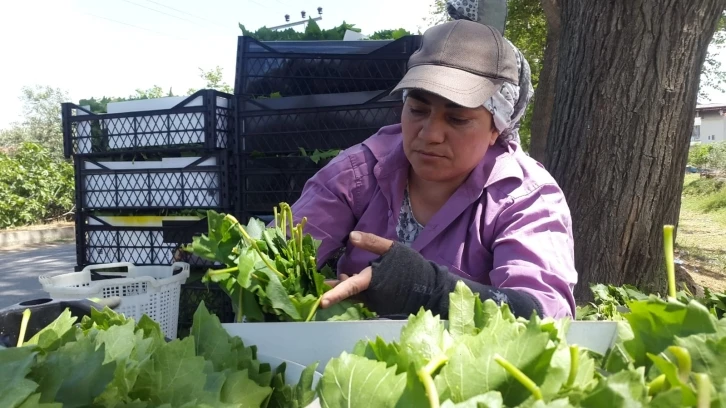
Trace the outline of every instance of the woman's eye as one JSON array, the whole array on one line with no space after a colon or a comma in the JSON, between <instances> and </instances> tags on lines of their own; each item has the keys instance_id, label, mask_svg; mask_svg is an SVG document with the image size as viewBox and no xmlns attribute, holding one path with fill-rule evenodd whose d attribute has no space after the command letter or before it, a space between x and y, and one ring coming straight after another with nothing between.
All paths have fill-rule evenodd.
<instances>
[{"instance_id":1,"label":"woman's eye","mask_svg":"<svg viewBox=\"0 0 726 408\"><path fill-rule=\"evenodd\" d=\"M466 119L450 117L449 119L452 124L457 125L464 125L468 123L470 119Z\"/></svg>"}]
</instances>

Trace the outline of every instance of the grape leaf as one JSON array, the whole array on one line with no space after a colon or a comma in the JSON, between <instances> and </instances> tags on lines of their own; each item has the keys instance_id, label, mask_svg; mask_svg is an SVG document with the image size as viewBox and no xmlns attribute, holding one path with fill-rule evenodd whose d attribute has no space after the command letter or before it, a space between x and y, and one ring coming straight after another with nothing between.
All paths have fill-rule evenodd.
<instances>
[{"instance_id":1,"label":"grape leaf","mask_svg":"<svg viewBox=\"0 0 726 408\"><path fill-rule=\"evenodd\" d=\"M273 392L267 408L306 408L316 397L316 392L312 385L317 364L312 364L304 369L301 374L297 385L293 386L284 383L284 374L285 366L284 363L276 370L277 374L273 379Z\"/></svg>"},{"instance_id":2,"label":"grape leaf","mask_svg":"<svg viewBox=\"0 0 726 408\"><path fill-rule=\"evenodd\" d=\"M25 378L29 374L34 363L37 354L31 347L22 347L20 348L10 348L0 350L0 384L0 407L16 407L37 390L38 384L30 380Z\"/></svg>"},{"instance_id":3,"label":"grape leaf","mask_svg":"<svg viewBox=\"0 0 726 408\"><path fill-rule=\"evenodd\" d=\"M37 393L32 395L28 398L21 404L16 406L19 408L64 408L62 403L57 403L53 402L43 403L40 402L41 394Z\"/></svg>"},{"instance_id":4,"label":"grape leaf","mask_svg":"<svg viewBox=\"0 0 726 408\"><path fill-rule=\"evenodd\" d=\"M224 215L213 211L207 211L208 233L193 237L191 247L185 249L206 260L219 262L228 266L236 257L233 251L239 244L242 239L241 235L237 229L233 227L233 222Z\"/></svg>"},{"instance_id":5,"label":"grape leaf","mask_svg":"<svg viewBox=\"0 0 726 408\"><path fill-rule=\"evenodd\" d=\"M144 338L153 340L155 346L160 346L166 343L165 337L163 332L159 323L153 320L144 314L137 323L137 329L141 329L143 332Z\"/></svg>"},{"instance_id":6,"label":"grape leaf","mask_svg":"<svg viewBox=\"0 0 726 408\"><path fill-rule=\"evenodd\" d=\"M324 309L318 309L314 318L317 321L350 321L361 320L375 316L360 304L355 304L349 300L345 300Z\"/></svg>"},{"instance_id":7,"label":"grape leaf","mask_svg":"<svg viewBox=\"0 0 726 408\"><path fill-rule=\"evenodd\" d=\"M407 370L411 363L417 370L422 368L430 361L439 356L445 356L448 349L452 343L452 339L438 316L434 317L431 311L427 311L422 308L417 315L409 317L408 323L402 328L399 343L399 370Z\"/></svg>"},{"instance_id":8,"label":"grape leaf","mask_svg":"<svg viewBox=\"0 0 726 408\"><path fill-rule=\"evenodd\" d=\"M387 343L381 338L377 336L375 341L360 341L356 346L352 354L355 354L373 360L381 361L386 363L388 367L396 365L400 360L400 346L397 342ZM403 367L398 373L400 373L404 371Z\"/></svg>"},{"instance_id":9,"label":"grape leaf","mask_svg":"<svg viewBox=\"0 0 726 408\"><path fill-rule=\"evenodd\" d=\"M203 357L195 355L194 337L188 337L181 340L175 340L157 349L154 354L142 364L138 378L133 390L129 395L133 398L137 398L158 405L169 403L174 406L178 406L189 401L198 401L205 393L204 389L206 377L204 373L205 361Z\"/></svg>"},{"instance_id":10,"label":"grape leaf","mask_svg":"<svg viewBox=\"0 0 726 408\"><path fill-rule=\"evenodd\" d=\"M474 295L472 291L461 281L456 283L455 290L449 295L449 317L448 315L449 324L448 328L451 334L454 338L466 335L472 335L476 333L475 314L475 302L478 297Z\"/></svg>"},{"instance_id":11,"label":"grape leaf","mask_svg":"<svg viewBox=\"0 0 726 408\"><path fill-rule=\"evenodd\" d=\"M697 402L695 393L689 388L689 384L685 383L679 377L678 368L674 363L659 355L655 355L647 352L648 356L653 362L660 372L664 374L670 385L676 387L681 387L682 391L680 395L682 399L681 406L694 406Z\"/></svg>"},{"instance_id":12,"label":"grape leaf","mask_svg":"<svg viewBox=\"0 0 726 408\"><path fill-rule=\"evenodd\" d=\"M394 367L387 368L386 364L343 352L340 357L332 359L327 365L320 383L319 395L322 408L333 408L344 407L349 408L366 407L394 408L405 390L407 378L407 374L396 374Z\"/></svg>"},{"instance_id":13,"label":"grape leaf","mask_svg":"<svg viewBox=\"0 0 726 408\"><path fill-rule=\"evenodd\" d=\"M687 405L683 404L683 390L680 388L673 388L658 394L649 402L648 406L652 408L680 408L686 406L694 406L692 405Z\"/></svg>"},{"instance_id":14,"label":"grape leaf","mask_svg":"<svg viewBox=\"0 0 726 408\"><path fill-rule=\"evenodd\" d=\"M674 343L675 336L684 337L695 334L716 332L716 320L704 306L695 301L685 304L675 301L667 301L656 298L649 298L648 300L636 301L628 303L631 312L625 315L633 331L633 338L622 343L637 365L648 367L653 363L647 358L646 352L658 354Z\"/></svg>"},{"instance_id":15,"label":"grape leaf","mask_svg":"<svg viewBox=\"0 0 726 408\"><path fill-rule=\"evenodd\" d=\"M103 344L106 353L105 357L104 364L113 361L121 362L127 360L130 356L135 346L136 341L135 334L136 325L131 319L122 325L112 326L105 330L100 331L95 337L95 341L97 345Z\"/></svg>"},{"instance_id":16,"label":"grape leaf","mask_svg":"<svg viewBox=\"0 0 726 408\"><path fill-rule=\"evenodd\" d=\"M237 367L237 353L233 351L227 331L222 327L218 317L210 313L202 300L193 316L193 321L190 333L194 340L195 351L195 355L204 357L204 359L211 361L216 371L222 371L226 369L232 369Z\"/></svg>"},{"instance_id":17,"label":"grape leaf","mask_svg":"<svg viewBox=\"0 0 726 408\"><path fill-rule=\"evenodd\" d=\"M286 313L291 319L299 321L301 317L299 313L295 307L277 275L266 266L260 266L254 273L260 273L267 278L267 282L262 284L266 298L261 300L269 302L268 304L273 308Z\"/></svg>"},{"instance_id":18,"label":"grape leaf","mask_svg":"<svg viewBox=\"0 0 726 408\"><path fill-rule=\"evenodd\" d=\"M55 351L48 354L47 358L33 368L30 377L39 384L38 390L41 395L40 401L44 403L55 402L62 402L64 407L83 407L91 405L95 398L99 396L113 379L116 365L115 361L103 365L106 358L105 345L101 344L98 348L89 337L81 337L76 341L66 343Z\"/></svg>"},{"instance_id":19,"label":"grape leaf","mask_svg":"<svg viewBox=\"0 0 726 408\"><path fill-rule=\"evenodd\" d=\"M76 333L79 329L74 324L78 319L71 314L70 309L66 308L53 322L38 332L30 339L25 342L24 345L35 345L42 352L47 352L55 350L76 338Z\"/></svg>"},{"instance_id":20,"label":"grape leaf","mask_svg":"<svg viewBox=\"0 0 726 408\"><path fill-rule=\"evenodd\" d=\"M425 387L422 381L413 365L409 365L406 374L406 384L403 392L397 403L396 407L400 408L413 407L425 407L430 406ZM438 400L438 395L436 397Z\"/></svg>"},{"instance_id":21,"label":"grape leaf","mask_svg":"<svg viewBox=\"0 0 726 408\"><path fill-rule=\"evenodd\" d=\"M636 370L629 370L621 371L610 376L601 381L596 388L581 401L580 405L584 408L601 408L624 407L640 407L645 406L647 395L644 374L644 370L642 367Z\"/></svg>"},{"instance_id":22,"label":"grape leaf","mask_svg":"<svg viewBox=\"0 0 726 408\"><path fill-rule=\"evenodd\" d=\"M463 338L448 350L450 359L434 380L441 396L458 403L489 391L500 391L507 406L516 406L525 400L529 392L494 361L494 355L498 354L527 375L538 384L542 384L547 374L554 349L546 350L549 340L549 334L541 331L538 324L533 321L526 325L519 323L497 324L496 320L503 320L501 313L492 317L493 326L496 330L487 329L475 336Z\"/></svg>"},{"instance_id":23,"label":"grape leaf","mask_svg":"<svg viewBox=\"0 0 726 408\"><path fill-rule=\"evenodd\" d=\"M692 360L692 369L694 372L707 373L712 379L726 378L726 364L723 363L726 361L726 337L720 334L703 334L701 335L694 335L683 338L677 337L675 340L675 344L688 350Z\"/></svg>"},{"instance_id":24,"label":"grape leaf","mask_svg":"<svg viewBox=\"0 0 726 408\"><path fill-rule=\"evenodd\" d=\"M465 401L459 403L455 403L450 400L446 400L441 406L441 408L500 408L504 407L502 397L500 393L495 391L491 391L486 393L475 396Z\"/></svg>"},{"instance_id":25,"label":"grape leaf","mask_svg":"<svg viewBox=\"0 0 726 408\"><path fill-rule=\"evenodd\" d=\"M85 332L93 328L100 330L106 330L117 325L122 325L133 320L128 318L123 315L115 312L107 306L100 310L91 307L90 315L84 315L80 322L79 327Z\"/></svg>"},{"instance_id":26,"label":"grape leaf","mask_svg":"<svg viewBox=\"0 0 726 408\"><path fill-rule=\"evenodd\" d=\"M269 387L264 387L260 386L250 379L247 370L229 372L221 391L221 402L229 404L234 404L238 407L245 408L243 407L256 408L262 406L262 404L270 395L273 390Z\"/></svg>"},{"instance_id":27,"label":"grape leaf","mask_svg":"<svg viewBox=\"0 0 726 408\"><path fill-rule=\"evenodd\" d=\"M238 272L236 278L237 283L242 287L246 289L251 285L251 280L257 260L256 254L252 248L246 248L242 250L240 255L238 259Z\"/></svg>"}]
</instances>

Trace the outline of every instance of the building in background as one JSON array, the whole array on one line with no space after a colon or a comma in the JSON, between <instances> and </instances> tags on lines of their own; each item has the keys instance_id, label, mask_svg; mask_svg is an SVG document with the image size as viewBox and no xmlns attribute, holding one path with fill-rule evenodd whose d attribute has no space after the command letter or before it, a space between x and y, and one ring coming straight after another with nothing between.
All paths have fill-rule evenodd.
<instances>
[{"instance_id":1,"label":"building in background","mask_svg":"<svg viewBox=\"0 0 726 408\"><path fill-rule=\"evenodd\" d=\"M698 105L696 109L696 116L694 122L693 132L691 138L691 144L704 143L713 143L726 141L726 105L722 104L708 104L706 105Z\"/></svg>"}]
</instances>

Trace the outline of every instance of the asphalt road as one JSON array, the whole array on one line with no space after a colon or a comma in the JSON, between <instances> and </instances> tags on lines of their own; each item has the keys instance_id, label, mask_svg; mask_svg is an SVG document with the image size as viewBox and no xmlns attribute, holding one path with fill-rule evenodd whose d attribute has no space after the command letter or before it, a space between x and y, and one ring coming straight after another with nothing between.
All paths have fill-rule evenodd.
<instances>
[{"instance_id":1,"label":"asphalt road","mask_svg":"<svg viewBox=\"0 0 726 408\"><path fill-rule=\"evenodd\" d=\"M59 243L33 245L15 249L6 249L0 250L0 309L20 302L37 298L43 298L48 296L38 281L38 276L49 273L62 273L73 272L76 264L74 243L63 242Z\"/></svg>"}]
</instances>

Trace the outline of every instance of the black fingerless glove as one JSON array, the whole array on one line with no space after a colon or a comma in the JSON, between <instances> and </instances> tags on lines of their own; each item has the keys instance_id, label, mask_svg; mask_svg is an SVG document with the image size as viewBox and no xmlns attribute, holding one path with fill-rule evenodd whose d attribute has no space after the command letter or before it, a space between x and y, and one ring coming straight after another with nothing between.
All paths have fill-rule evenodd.
<instances>
[{"instance_id":1,"label":"black fingerless glove","mask_svg":"<svg viewBox=\"0 0 726 408\"><path fill-rule=\"evenodd\" d=\"M479 295L482 300L491 299L499 304L506 302L513 314L529 319L534 311L542 318L542 308L537 299L527 293L511 289L501 289L471 281L454 275L445 267L429 261L416 251L396 241L388 252L371 263L372 269L372 279L368 288L363 294L363 299L369 307L381 316L400 314L408 315L417 313L421 307L431 310L434 315L439 315L444 319L448 319L449 303L449 294L453 292L458 281L463 281L474 293Z\"/></svg>"}]
</instances>

